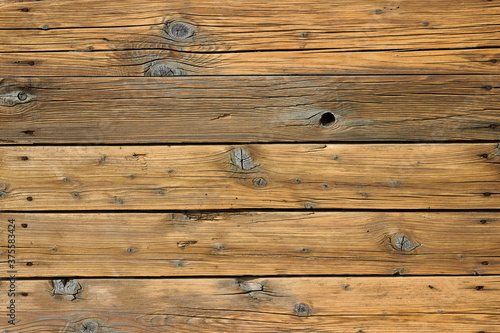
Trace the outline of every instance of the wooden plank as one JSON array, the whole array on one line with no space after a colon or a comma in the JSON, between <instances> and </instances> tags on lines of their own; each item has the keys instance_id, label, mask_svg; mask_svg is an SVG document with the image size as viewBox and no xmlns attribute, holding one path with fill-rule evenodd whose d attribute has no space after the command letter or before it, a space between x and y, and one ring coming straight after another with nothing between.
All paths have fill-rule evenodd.
<instances>
[{"instance_id":1,"label":"wooden plank","mask_svg":"<svg viewBox=\"0 0 500 333\"><path fill-rule=\"evenodd\" d=\"M0 70L3 76L80 76L84 77L121 76L166 76L189 75L270 75L313 74L500 74L500 67L497 62L500 57L498 48L476 50L466 49L437 50L425 51L420 50L411 52L405 51L336 52L325 50L287 51L219 53L190 53L174 51L165 51L170 55L164 55L157 50L137 51L70 52L5 53L0 56Z\"/></svg>"},{"instance_id":2,"label":"wooden plank","mask_svg":"<svg viewBox=\"0 0 500 333\"><path fill-rule=\"evenodd\" d=\"M144 143L225 142L375 141L450 140L500 140L500 98L496 92L500 84L499 75L466 76L405 76L275 77L212 77L204 79L190 77L174 78L6 78L0 82L0 141L6 143Z\"/></svg>"},{"instance_id":3,"label":"wooden plank","mask_svg":"<svg viewBox=\"0 0 500 333\"><path fill-rule=\"evenodd\" d=\"M185 276L284 275L457 275L500 274L500 230L498 214L481 212L454 213L318 212L240 212L234 213L181 213L75 214L30 214L12 213L0 214L0 221L4 221L0 234L7 235L7 221L14 219L17 250L15 254L17 277L96 276ZM0 238L0 257L7 258L7 236ZM8 278L7 270L2 275Z\"/></svg>"},{"instance_id":4,"label":"wooden plank","mask_svg":"<svg viewBox=\"0 0 500 333\"><path fill-rule=\"evenodd\" d=\"M4 1L0 7L1 23L0 52L4 52L0 61L0 70L3 75L141 76L153 74L271 74L326 73L499 73L498 58L499 20L500 8L493 2L472 0L462 1L444 0L430 4L424 0L393 2L364 0L353 3L345 0L283 1L271 4L266 1L160 1L113 1L83 0L78 1L60 0L49 2L33 2ZM171 66L161 70L156 66Z\"/></svg>"},{"instance_id":5,"label":"wooden plank","mask_svg":"<svg viewBox=\"0 0 500 333\"><path fill-rule=\"evenodd\" d=\"M242 0L237 2L226 0L209 1L151 0L146 3L136 0L118 1L81 0L77 1L63 0L48 2L23 2L6 0L2 2L0 30L4 30L0 42L0 52L25 51L79 51L140 48L170 48L177 46L189 51L241 51L325 48L339 50L421 49L428 48L487 47L498 46L499 29L497 24L500 10L497 4L486 1L465 0L458 3L452 0L444 0L432 3L424 0L386 2L380 1L361 0L354 3L344 0L309 0L305 2L290 0L271 3L263 0Z\"/></svg>"},{"instance_id":6,"label":"wooden plank","mask_svg":"<svg viewBox=\"0 0 500 333\"><path fill-rule=\"evenodd\" d=\"M500 188L498 165L500 158L496 144L484 143L480 144L340 144L336 145L318 144L276 144L233 146L217 145L183 146L82 146L0 147L0 175L1 190L0 210L55 210L200 209L284 208L421 209L498 209Z\"/></svg>"},{"instance_id":7,"label":"wooden plank","mask_svg":"<svg viewBox=\"0 0 500 333\"><path fill-rule=\"evenodd\" d=\"M0 329L10 332L163 332L216 332L309 332L319 330L323 332L480 332L497 332L499 327L498 319L500 304L500 280L498 276L484 277L326 278L208 279L176 279L172 280L152 279L121 279L69 280L52 282L40 280L20 280L16 282L17 325L9 325L5 319L0 322ZM9 283L2 282L0 289L1 295L7 295ZM7 307L1 306L0 314L7 319Z\"/></svg>"}]
</instances>

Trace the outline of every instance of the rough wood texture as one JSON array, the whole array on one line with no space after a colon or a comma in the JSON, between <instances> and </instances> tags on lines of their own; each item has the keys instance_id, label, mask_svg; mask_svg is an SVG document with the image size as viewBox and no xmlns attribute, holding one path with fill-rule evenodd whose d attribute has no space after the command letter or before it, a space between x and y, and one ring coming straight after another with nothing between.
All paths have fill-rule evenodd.
<instances>
[{"instance_id":1,"label":"rough wood texture","mask_svg":"<svg viewBox=\"0 0 500 333\"><path fill-rule=\"evenodd\" d=\"M500 56L497 48L500 35L497 23L500 9L494 1L474 0L461 1L447 0L429 3L425 0L387 2L367 0L353 2L342 0L315 0L300 2L293 0L270 3L266 1L154 1L104 1L96 0L80 1L61 0L36 2L4 1L0 6L0 53L0 72L4 75L138 76L151 75L232 74L363 73L500 73L497 61Z\"/></svg>"},{"instance_id":2,"label":"rough wood texture","mask_svg":"<svg viewBox=\"0 0 500 333\"><path fill-rule=\"evenodd\" d=\"M500 140L500 99L497 93L500 77L495 75L467 76L413 76L269 77L151 78L6 78L0 82L0 142L7 143L168 143L201 142L364 141L461 140Z\"/></svg>"},{"instance_id":3,"label":"rough wood texture","mask_svg":"<svg viewBox=\"0 0 500 333\"><path fill-rule=\"evenodd\" d=\"M491 277L341 278L194 279L161 280L157 279L112 280L72 280L53 283L46 281L18 281L19 296L18 300L19 312L23 319L16 326L15 330L0 320L0 329L6 329L10 332L176 332L298 332L387 332L497 332L499 326L498 319L500 304L500 280L498 276ZM1 282L0 293L7 294L8 283ZM1 306L0 315L6 319L6 307Z\"/></svg>"},{"instance_id":4,"label":"rough wood texture","mask_svg":"<svg viewBox=\"0 0 500 333\"><path fill-rule=\"evenodd\" d=\"M299 144L287 145L281 144L234 146L210 145L198 146L102 146L0 147L0 208L6 210L32 210L161 209L301 208L452 209L498 209L500 188L499 163L500 159L497 144L479 144L423 144L403 145L393 144L339 145Z\"/></svg>"},{"instance_id":5,"label":"rough wood texture","mask_svg":"<svg viewBox=\"0 0 500 333\"><path fill-rule=\"evenodd\" d=\"M500 274L500 250L493 245L500 243L499 214L486 212L456 213L294 212L244 212L234 213L90 214L31 214L9 213L0 215L0 221L15 219L17 240L17 277L93 276L160 276L311 275L379 275ZM0 239L0 248L6 248L7 236ZM6 250L1 250L0 257L7 258ZM7 234L7 228L2 226L0 234Z\"/></svg>"},{"instance_id":6,"label":"rough wood texture","mask_svg":"<svg viewBox=\"0 0 500 333\"><path fill-rule=\"evenodd\" d=\"M158 50L147 52L143 51L61 52L6 53L0 55L0 70L3 76L123 76L167 76L190 75L262 75L277 74L281 75L298 74L467 74L500 74L500 51L496 48L478 50L462 49L422 51L393 51L337 52L325 50L293 51L215 53L211 54L186 53L175 51L166 51L169 55L158 55Z\"/></svg>"},{"instance_id":7,"label":"rough wood texture","mask_svg":"<svg viewBox=\"0 0 500 333\"><path fill-rule=\"evenodd\" d=\"M111 0L104 2L97 0L61 0L42 2L8 1L2 2L0 29L12 32L3 34L0 46L3 52L19 51L104 50L136 47L167 48L177 45L188 51L238 51L323 48L355 50L408 49L474 47L496 47L500 31L496 23L500 10L495 2L471 0L460 1L446 0L430 3L425 0L413 0L393 1L390 5L384 1L360 0L355 3L344 0L312 0L304 1L288 0L276 2L242 0L237 2L226 0L209 1L151 0L146 3L139 0Z\"/></svg>"}]
</instances>

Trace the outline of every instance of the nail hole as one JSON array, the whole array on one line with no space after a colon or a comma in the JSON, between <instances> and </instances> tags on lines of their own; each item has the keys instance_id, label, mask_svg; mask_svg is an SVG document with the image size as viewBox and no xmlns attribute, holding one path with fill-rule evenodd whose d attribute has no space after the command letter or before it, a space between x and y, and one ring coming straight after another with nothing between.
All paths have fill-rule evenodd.
<instances>
[{"instance_id":1,"label":"nail hole","mask_svg":"<svg viewBox=\"0 0 500 333\"><path fill-rule=\"evenodd\" d=\"M480 263L483 265L489 265L489 262L488 261L484 261Z\"/></svg>"},{"instance_id":2,"label":"nail hole","mask_svg":"<svg viewBox=\"0 0 500 333\"><path fill-rule=\"evenodd\" d=\"M479 291L483 290L484 288L484 286L476 286L475 289Z\"/></svg>"},{"instance_id":3,"label":"nail hole","mask_svg":"<svg viewBox=\"0 0 500 333\"><path fill-rule=\"evenodd\" d=\"M486 192L482 195L485 197L490 197L492 194L490 192Z\"/></svg>"},{"instance_id":4,"label":"nail hole","mask_svg":"<svg viewBox=\"0 0 500 333\"><path fill-rule=\"evenodd\" d=\"M497 127L497 125L495 124L491 124L490 123L489 128L494 129L498 128Z\"/></svg>"},{"instance_id":5,"label":"nail hole","mask_svg":"<svg viewBox=\"0 0 500 333\"><path fill-rule=\"evenodd\" d=\"M28 226L29 225L24 223L20 225L23 227L21 228L27 228Z\"/></svg>"},{"instance_id":6,"label":"nail hole","mask_svg":"<svg viewBox=\"0 0 500 333\"><path fill-rule=\"evenodd\" d=\"M25 297L28 296L28 293L24 292L20 294Z\"/></svg>"},{"instance_id":7,"label":"nail hole","mask_svg":"<svg viewBox=\"0 0 500 333\"><path fill-rule=\"evenodd\" d=\"M488 85L484 87L486 90L490 91L494 88L490 85Z\"/></svg>"},{"instance_id":8,"label":"nail hole","mask_svg":"<svg viewBox=\"0 0 500 333\"><path fill-rule=\"evenodd\" d=\"M27 201L33 201L33 198L31 197L27 197Z\"/></svg>"},{"instance_id":9,"label":"nail hole","mask_svg":"<svg viewBox=\"0 0 500 333\"><path fill-rule=\"evenodd\" d=\"M21 159L24 161L26 161L30 159L26 156L22 156Z\"/></svg>"},{"instance_id":10,"label":"nail hole","mask_svg":"<svg viewBox=\"0 0 500 333\"><path fill-rule=\"evenodd\" d=\"M27 262L26 265L29 266L33 266L33 263L31 262Z\"/></svg>"},{"instance_id":11,"label":"nail hole","mask_svg":"<svg viewBox=\"0 0 500 333\"><path fill-rule=\"evenodd\" d=\"M494 64L497 63L497 59L491 59L490 62Z\"/></svg>"},{"instance_id":12,"label":"nail hole","mask_svg":"<svg viewBox=\"0 0 500 333\"><path fill-rule=\"evenodd\" d=\"M323 114L320 119L320 124L323 126L332 126L336 119L334 115L330 112L327 112Z\"/></svg>"}]
</instances>

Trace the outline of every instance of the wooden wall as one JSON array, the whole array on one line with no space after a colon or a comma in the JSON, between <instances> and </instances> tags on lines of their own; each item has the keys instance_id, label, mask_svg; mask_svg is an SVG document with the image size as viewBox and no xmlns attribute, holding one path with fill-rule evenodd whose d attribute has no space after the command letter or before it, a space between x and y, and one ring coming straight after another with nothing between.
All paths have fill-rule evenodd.
<instances>
[{"instance_id":1,"label":"wooden wall","mask_svg":"<svg viewBox=\"0 0 500 333\"><path fill-rule=\"evenodd\" d=\"M151 0L0 0L0 330L5 333L74 332L85 333L148 332L449 332L482 333L500 332L500 43L500 6L496 0L392 0L309 0L305 1Z\"/></svg>"}]
</instances>

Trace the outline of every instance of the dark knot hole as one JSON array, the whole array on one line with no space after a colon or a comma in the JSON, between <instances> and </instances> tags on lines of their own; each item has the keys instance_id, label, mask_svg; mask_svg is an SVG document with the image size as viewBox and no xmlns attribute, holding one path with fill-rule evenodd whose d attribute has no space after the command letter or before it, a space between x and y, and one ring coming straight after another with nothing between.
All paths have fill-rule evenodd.
<instances>
[{"instance_id":1,"label":"dark knot hole","mask_svg":"<svg viewBox=\"0 0 500 333\"><path fill-rule=\"evenodd\" d=\"M319 121L321 126L332 126L336 119L334 115L330 112L326 112L324 113L323 113Z\"/></svg>"}]
</instances>

